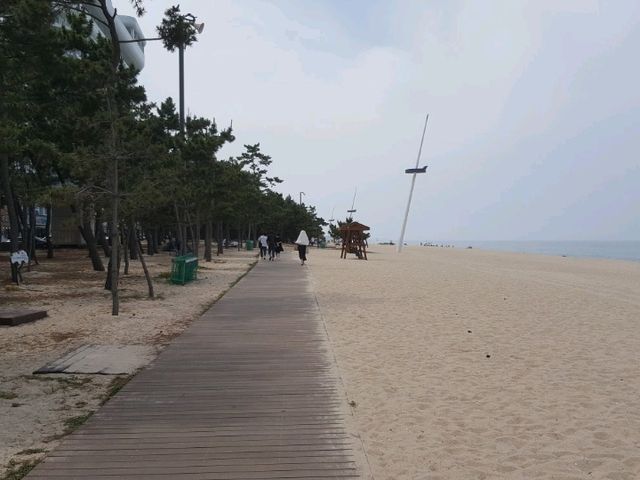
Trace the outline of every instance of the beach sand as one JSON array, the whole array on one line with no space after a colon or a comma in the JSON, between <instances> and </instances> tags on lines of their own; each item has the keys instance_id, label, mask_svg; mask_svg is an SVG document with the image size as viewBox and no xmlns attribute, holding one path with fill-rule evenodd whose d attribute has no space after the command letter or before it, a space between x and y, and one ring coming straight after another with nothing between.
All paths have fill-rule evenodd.
<instances>
[{"instance_id":1,"label":"beach sand","mask_svg":"<svg viewBox=\"0 0 640 480\"><path fill-rule=\"evenodd\" d=\"M409 246L398 256L393 247L375 246L367 261L340 260L338 250L310 250L308 267L349 401L356 403L352 410L354 427L363 443L375 479L597 479L630 480L640 478L640 263Z\"/></svg>"}]
</instances>

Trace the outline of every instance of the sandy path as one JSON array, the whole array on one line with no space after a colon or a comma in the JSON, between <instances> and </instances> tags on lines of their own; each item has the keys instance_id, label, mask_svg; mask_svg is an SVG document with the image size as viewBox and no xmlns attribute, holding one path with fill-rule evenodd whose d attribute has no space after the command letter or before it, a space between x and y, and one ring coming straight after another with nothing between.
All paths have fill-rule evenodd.
<instances>
[{"instance_id":1,"label":"sandy path","mask_svg":"<svg viewBox=\"0 0 640 480\"><path fill-rule=\"evenodd\" d=\"M375 247L368 261L340 260L337 250L312 250L309 257L314 286L350 400L356 401L355 421L365 445L376 479L564 479L605 478L619 480L640 478L640 263L418 247L407 249L398 257L392 247Z\"/></svg>"}]
</instances>

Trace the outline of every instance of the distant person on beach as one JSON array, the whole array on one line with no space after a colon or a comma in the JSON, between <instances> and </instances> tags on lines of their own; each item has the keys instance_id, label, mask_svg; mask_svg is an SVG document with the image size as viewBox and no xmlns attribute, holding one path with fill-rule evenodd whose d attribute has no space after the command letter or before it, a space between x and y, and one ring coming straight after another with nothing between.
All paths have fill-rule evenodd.
<instances>
[{"instance_id":1,"label":"distant person on beach","mask_svg":"<svg viewBox=\"0 0 640 480\"><path fill-rule=\"evenodd\" d=\"M267 238L269 261L274 261L277 253L277 249L276 236L273 234L269 234Z\"/></svg>"},{"instance_id":2,"label":"distant person on beach","mask_svg":"<svg viewBox=\"0 0 640 480\"><path fill-rule=\"evenodd\" d=\"M258 238L258 243L260 250L260 257L263 259L267 258L266 257L268 246L268 238L263 232Z\"/></svg>"},{"instance_id":3,"label":"distant person on beach","mask_svg":"<svg viewBox=\"0 0 640 480\"><path fill-rule=\"evenodd\" d=\"M301 265L304 265L307 259L306 256L307 247L310 243L307 234L304 230L301 230L297 239L295 243L298 247L299 257L301 261Z\"/></svg>"},{"instance_id":4,"label":"distant person on beach","mask_svg":"<svg viewBox=\"0 0 640 480\"><path fill-rule=\"evenodd\" d=\"M279 256L280 253L284 251L282 243L282 241L279 235L276 235L276 256Z\"/></svg>"}]
</instances>

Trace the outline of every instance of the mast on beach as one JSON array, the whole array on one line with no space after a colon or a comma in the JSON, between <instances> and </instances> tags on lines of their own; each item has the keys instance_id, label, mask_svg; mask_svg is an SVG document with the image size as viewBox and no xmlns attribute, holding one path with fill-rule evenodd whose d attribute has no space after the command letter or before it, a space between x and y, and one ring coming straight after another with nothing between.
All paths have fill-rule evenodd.
<instances>
[{"instance_id":1,"label":"mast on beach","mask_svg":"<svg viewBox=\"0 0 640 480\"><path fill-rule=\"evenodd\" d=\"M355 203L357 192L357 188L356 186L354 193L351 209L347 210L347 214L348 213L350 218L353 218L353 212L354 214L357 210L353 207L355 207Z\"/></svg>"},{"instance_id":2,"label":"mast on beach","mask_svg":"<svg viewBox=\"0 0 640 480\"><path fill-rule=\"evenodd\" d=\"M427 166L419 167L419 164L429 116L427 113L425 121L415 168L406 169L405 174L412 174L412 178L411 183L408 200L399 240L397 246L397 252L400 253L403 247L405 231L409 213L416 177L417 174L424 173L426 172Z\"/></svg>"}]
</instances>

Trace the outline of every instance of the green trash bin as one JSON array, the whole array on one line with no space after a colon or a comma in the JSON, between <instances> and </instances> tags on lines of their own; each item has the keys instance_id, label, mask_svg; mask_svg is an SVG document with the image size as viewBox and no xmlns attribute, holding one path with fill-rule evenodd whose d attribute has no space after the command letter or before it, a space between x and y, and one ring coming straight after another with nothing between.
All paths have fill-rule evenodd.
<instances>
[{"instance_id":1,"label":"green trash bin","mask_svg":"<svg viewBox=\"0 0 640 480\"><path fill-rule=\"evenodd\" d=\"M246 240L246 250L249 251L253 250L254 248L254 244L253 240Z\"/></svg>"},{"instance_id":2,"label":"green trash bin","mask_svg":"<svg viewBox=\"0 0 640 480\"><path fill-rule=\"evenodd\" d=\"M184 256L177 256L172 259L172 269L170 279L170 283L184 285L189 282L197 279L198 258L190 255Z\"/></svg>"}]
</instances>

